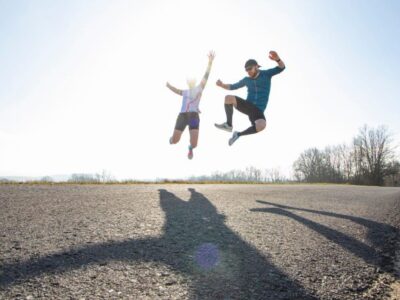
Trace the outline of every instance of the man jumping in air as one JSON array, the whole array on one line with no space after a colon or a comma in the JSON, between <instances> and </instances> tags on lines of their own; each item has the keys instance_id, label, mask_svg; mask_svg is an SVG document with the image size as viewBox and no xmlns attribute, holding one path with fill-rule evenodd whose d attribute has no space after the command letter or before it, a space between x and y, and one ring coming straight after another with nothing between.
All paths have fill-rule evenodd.
<instances>
[{"instance_id":1,"label":"man jumping in air","mask_svg":"<svg viewBox=\"0 0 400 300\"><path fill-rule=\"evenodd\" d=\"M220 80L216 81L216 85L228 90L235 90L240 88L246 86L248 91L247 100L245 100L237 96L229 95L225 96L225 108L227 119L225 123L214 125L218 128L232 133L232 127L233 107L248 116L252 126L241 132L235 131L229 141L230 146L241 136L257 133L265 129L266 125L266 119L264 113L268 102L271 84L271 77L280 73L285 69L285 65L278 55L275 51L269 51L269 58L277 62L278 66L274 68L266 70L259 70L260 67L255 59L249 59L245 64L245 69L249 76L244 78L235 84L225 84Z\"/></svg>"},{"instance_id":2,"label":"man jumping in air","mask_svg":"<svg viewBox=\"0 0 400 300\"><path fill-rule=\"evenodd\" d=\"M199 116L199 103L210 73L215 54L212 50L208 55L209 62L208 63L207 69L201 81L200 85L196 86L196 80L192 79L188 79L187 82L189 89L185 90L181 90L174 87L167 82L166 86L172 91L179 95L183 96L182 101L181 111L177 118L173 135L170 139L170 144L174 144L178 143L185 128L189 124L190 142L188 156L189 160L193 158L193 150L197 145L199 133L199 125L200 121Z\"/></svg>"}]
</instances>

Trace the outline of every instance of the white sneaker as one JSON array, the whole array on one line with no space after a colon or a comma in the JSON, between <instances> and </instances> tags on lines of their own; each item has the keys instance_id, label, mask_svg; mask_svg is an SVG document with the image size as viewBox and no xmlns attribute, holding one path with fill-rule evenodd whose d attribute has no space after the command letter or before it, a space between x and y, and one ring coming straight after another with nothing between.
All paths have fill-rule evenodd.
<instances>
[{"instance_id":1,"label":"white sneaker","mask_svg":"<svg viewBox=\"0 0 400 300\"><path fill-rule=\"evenodd\" d=\"M217 127L219 129L224 130L228 132L232 132L233 127L228 125L226 122L221 124L216 124L215 122L215 127Z\"/></svg>"},{"instance_id":2,"label":"white sneaker","mask_svg":"<svg viewBox=\"0 0 400 300\"><path fill-rule=\"evenodd\" d=\"M230 146L240 137L238 132L236 131L235 131L232 136L229 140L229 146Z\"/></svg>"}]
</instances>

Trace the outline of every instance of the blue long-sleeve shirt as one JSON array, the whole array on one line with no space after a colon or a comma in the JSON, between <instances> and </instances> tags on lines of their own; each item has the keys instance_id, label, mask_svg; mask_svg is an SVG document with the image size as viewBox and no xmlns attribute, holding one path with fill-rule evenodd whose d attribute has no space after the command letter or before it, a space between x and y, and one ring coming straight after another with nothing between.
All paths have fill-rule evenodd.
<instances>
[{"instance_id":1,"label":"blue long-sleeve shirt","mask_svg":"<svg viewBox=\"0 0 400 300\"><path fill-rule=\"evenodd\" d=\"M261 70L257 78L246 77L236 83L230 85L230 90L235 90L246 86L248 93L246 100L252 103L257 107L263 112L264 112L268 103L271 85L271 80L272 76L276 75L282 72L286 68L282 68L278 67L266 70Z\"/></svg>"}]
</instances>

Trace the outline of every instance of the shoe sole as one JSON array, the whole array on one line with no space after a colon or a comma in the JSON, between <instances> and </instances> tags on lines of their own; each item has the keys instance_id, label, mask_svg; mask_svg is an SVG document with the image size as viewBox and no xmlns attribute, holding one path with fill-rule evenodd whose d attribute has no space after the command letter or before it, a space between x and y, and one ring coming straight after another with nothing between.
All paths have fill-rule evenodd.
<instances>
[{"instance_id":1,"label":"shoe sole","mask_svg":"<svg viewBox=\"0 0 400 300\"><path fill-rule=\"evenodd\" d=\"M216 128L224 131L231 132L232 132L232 128L230 129L223 127L218 127L216 124L215 126Z\"/></svg>"},{"instance_id":2,"label":"shoe sole","mask_svg":"<svg viewBox=\"0 0 400 300\"><path fill-rule=\"evenodd\" d=\"M228 143L229 145L230 146L231 146L237 141L240 136L237 136L237 137L229 139Z\"/></svg>"}]
</instances>

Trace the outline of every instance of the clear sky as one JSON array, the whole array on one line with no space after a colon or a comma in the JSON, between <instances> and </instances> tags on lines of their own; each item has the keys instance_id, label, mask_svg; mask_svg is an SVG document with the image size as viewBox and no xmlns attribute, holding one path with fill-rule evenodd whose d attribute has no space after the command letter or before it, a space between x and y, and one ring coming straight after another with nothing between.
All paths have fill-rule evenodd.
<instances>
[{"instance_id":1,"label":"clear sky","mask_svg":"<svg viewBox=\"0 0 400 300\"><path fill-rule=\"evenodd\" d=\"M305 148L349 143L362 125L386 125L393 134L396 145L400 140L400 2L395 0L270 1L204 0L97 1L59 0L15 1L0 0L0 176L38 176L84 172L93 173L106 169L119 179L125 178L148 179L160 177L175 178L243 168L250 165L260 168L279 168L288 175L294 161ZM215 80L220 79L226 83L234 83L245 76L244 61L254 57L264 69L277 65L267 57L269 50L276 50L288 67L285 71L273 78L269 103L266 112L268 130L255 135L241 138L230 148L227 143L230 135L214 128L214 123L225 121L223 101L227 93L246 97L246 89L229 92L215 86ZM184 133L180 144L172 146L168 144L182 100L164 86L167 81L179 88L186 88L186 77L202 78L207 62L207 52L212 48L217 54L208 84L201 100L201 124L199 146L192 161L187 160L188 132ZM245 116L234 113L234 127L240 131L250 125Z\"/></svg>"}]
</instances>

